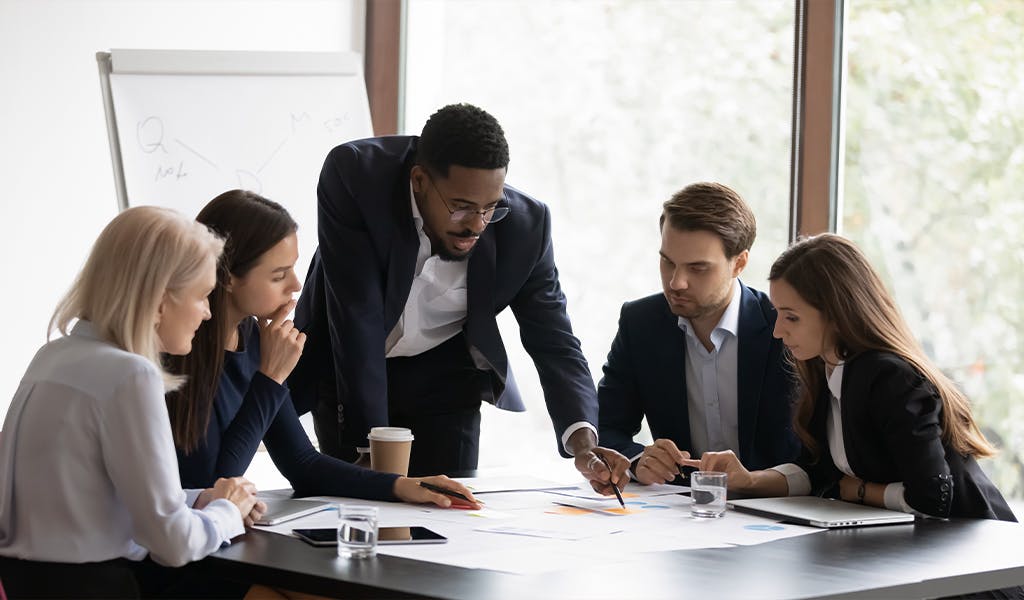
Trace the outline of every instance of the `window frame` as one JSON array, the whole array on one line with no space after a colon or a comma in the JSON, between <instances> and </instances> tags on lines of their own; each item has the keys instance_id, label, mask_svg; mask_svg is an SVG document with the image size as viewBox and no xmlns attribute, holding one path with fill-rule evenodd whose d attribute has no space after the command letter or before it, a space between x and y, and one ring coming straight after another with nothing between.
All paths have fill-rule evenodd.
<instances>
[{"instance_id":1,"label":"window frame","mask_svg":"<svg viewBox=\"0 0 1024 600\"><path fill-rule=\"evenodd\" d=\"M842 171L842 87L844 63L842 45L844 0L795 0L793 97L790 181L790 242L803 235L837 231ZM365 76L375 135L397 134L401 126L403 107L407 0L368 0L366 7L366 41Z\"/></svg>"}]
</instances>

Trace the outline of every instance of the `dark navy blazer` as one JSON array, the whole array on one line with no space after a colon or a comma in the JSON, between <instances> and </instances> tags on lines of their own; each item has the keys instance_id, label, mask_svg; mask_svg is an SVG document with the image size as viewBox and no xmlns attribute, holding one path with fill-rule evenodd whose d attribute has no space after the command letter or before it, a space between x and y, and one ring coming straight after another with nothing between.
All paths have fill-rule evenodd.
<instances>
[{"instance_id":1,"label":"dark navy blazer","mask_svg":"<svg viewBox=\"0 0 1024 600\"><path fill-rule=\"evenodd\" d=\"M632 457L642 452L643 446L633 441L645 415L654 439L670 438L681 450L692 451L691 444L685 364L687 347L686 334L678 327L678 317L672 313L662 293L623 304L619 321L619 328L611 347L598 390L600 406L600 443ZM741 288L738 328L738 455L745 466L751 469L761 469L792 461L799 450L799 443L792 431L791 408L794 397L794 375L783 359L783 344L772 336L776 313L767 296L738 282Z\"/></svg>"},{"instance_id":2,"label":"dark navy blazer","mask_svg":"<svg viewBox=\"0 0 1024 600\"><path fill-rule=\"evenodd\" d=\"M322 170L317 191L319 247L313 259L296 311L295 322L308 336L303 358L288 382L300 413L312 409L316 402L318 383L328 378L341 405L343 446L364 446L369 427L388 425L385 338L402 315L413 281L419 241L411 212L409 175L414 162L418 137L389 136L352 141L330 151ZM517 319L523 344L535 362L557 438L575 421L597 422L597 397L591 373L571 328L553 257L549 209L542 203L506 185L505 196L510 212L505 219L487 226L467 263L468 312L464 333L478 366L490 371L492 397L487 399L499 408L516 411L525 409L509 370L507 357L495 316L510 305Z\"/></svg>"},{"instance_id":3,"label":"dark navy blazer","mask_svg":"<svg viewBox=\"0 0 1024 600\"><path fill-rule=\"evenodd\" d=\"M319 453L312 446L289 399L289 389L260 372L260 339L256 319L248 318L239 325L240 352L225 352L225 360L213 403L213 409L205 436L200 446L190 454L177 449L179 474L184 488L211 488L219 477L238 477L244 474L263 441L275 465L289 481L297 495L331 495L380 500L392 500L395 475L375 472Z\"/></svg>"},{"instance_id":4,"label":"dark navy blazer","mask_svg":"<svg viewBox=\"0 0 1024 600\"><path fill-rule=\"evenodd\" d=\"M998 490L981 469L974 457L961 455L943 442L941 425L942 401L935 386L903 359L890 353L869 350L845 361L842 384L841 405L844 448L850 468L862 480L879 483L904 482L904 499L915 510L931 516L981 518L1017 521ZM842 477L829 452L827 426L831 393L823 385L809 423L809 431L819 445L816 455L805 449L797 463L809 473L813 494L838 496L838 483Z\"/></svg>"}]
</instances>

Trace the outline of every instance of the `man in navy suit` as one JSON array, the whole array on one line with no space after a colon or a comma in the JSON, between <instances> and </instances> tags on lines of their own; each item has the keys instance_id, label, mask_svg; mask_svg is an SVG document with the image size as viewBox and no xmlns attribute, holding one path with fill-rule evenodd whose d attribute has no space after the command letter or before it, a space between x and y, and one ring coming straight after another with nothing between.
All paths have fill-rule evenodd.
<instances>
[{"instance_id":1,"label":"man in navy suit","mask_svg":"<svg viewBox=\"0 0 1024 600\"><path fill-rule=\"evenodd\" d=\"M503 131L493 116L472 105L447 105L429 118L420 136L394 136L357 140L334 148L327 157L318 184L319 245L296 310L296 323L308 336L304 357L289 381L299 412L312 409L322 452L350 460L365 451L370 427L390 425L413 429L410 476L477 468L481 401L490 402L502 409L522 411L525 407L513 380L495 316L510 305L517 319L524 347L535 361L561 455L574 457L576 466L598 490L610 492L609 480L625 484L628 461L618 453L597 446L597 398L590 371L570 324L553 257L549 209L545 205L504 183L510 155Z\"/></svg>"},{"instance_id":2,"label":"man in navy suit","mask_svg":"<svg viewBox=\"0 0 1024 600\"><path fill-rule=\"evenodd\" d=\"M631 475L643 484L674 480L682 460L705 452L732 449L747 464L765 468L791 461L800 447L790 425L794 378L783 358L783 344L772 336L776 313L766 294L745 286L737 279L745 267L757 230L752 211L734 190L717 183L696 183L685 188L664 203L660 220L661 234L660 264L663 293L625 303L598 390L600 406L600 435L602 442L631 458ZM646 416L655 443L645 447L633 440Z\"/></svg>"}]
</instances>

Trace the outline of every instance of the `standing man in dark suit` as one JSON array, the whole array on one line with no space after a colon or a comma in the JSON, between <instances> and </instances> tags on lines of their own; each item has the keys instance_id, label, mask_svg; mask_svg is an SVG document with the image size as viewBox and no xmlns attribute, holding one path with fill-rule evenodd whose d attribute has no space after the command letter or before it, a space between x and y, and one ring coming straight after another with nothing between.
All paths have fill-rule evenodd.
<instances>
[{"instance_id":1,"label":"standing man in dark suit","mask_svg":"<svg viewBox=\"0 0 1024 600\"><path fill-rule=\"evenodd\" d=\"M800 448L790 424L794 377L783 360L783 344L772 335L776 314L766 294L745 286L738 279L746 265L756 233L755 217L736 191L717 183L696 183L683 189L662 205L660 263L663 293L629 302L622 307L619 324L598 389L600 405L600 436L604 443L630 457L632 476L644 484L673 480L683 460L707 451L733 450L745 463L763 468L791 460ZM655 442L647 448L633 441L645 415Z\"/></svg>"},{"instance_id":2,"label":"standing man in dark suit","mask_svg":"<svg viewBox=\"0 0 1024 600\"><path fill-rule=\"evenodd\" d=\"M513 380L495 316L510 305L517 319L523 343L537 367L560 454L574 457L576 466L599 490L612 493L608 481L625 483L628 461L617 452L597 447L597 398L590 371L570 324L553 257L549 209L545 205L504 183L510 155L502 128L492 116L473 105L447 105L429 118L420 136L393 136L358 140L334 148L327 157L318 184L319 245L296 310L296 323L308 336L306 352L289 382L300 411L312 409L322 452L353 461L366 447L370 427L389 425L412 428L414 438L409 475L477 468L481 401L490 402L505 410L522 411L525 407Z\"/></svg>"}]
</instances>

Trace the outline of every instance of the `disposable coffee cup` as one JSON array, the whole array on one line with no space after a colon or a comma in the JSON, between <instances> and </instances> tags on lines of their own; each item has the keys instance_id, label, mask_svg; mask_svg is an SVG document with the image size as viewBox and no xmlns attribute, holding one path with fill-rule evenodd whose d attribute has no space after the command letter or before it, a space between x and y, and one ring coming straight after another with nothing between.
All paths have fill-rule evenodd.
<instances>
[{"instance_id":1,"label":"disposable coffee cup","mask_svg":"<svg viewBox=\"0 0 1024 600\"><path fill-rule=\"evenodd\" d=\"M407 477L412 442L414 437L410 429L398 427L373 427L369 434L371 468L376 471L396 474Z\"/></svg>"}]
</instances>

